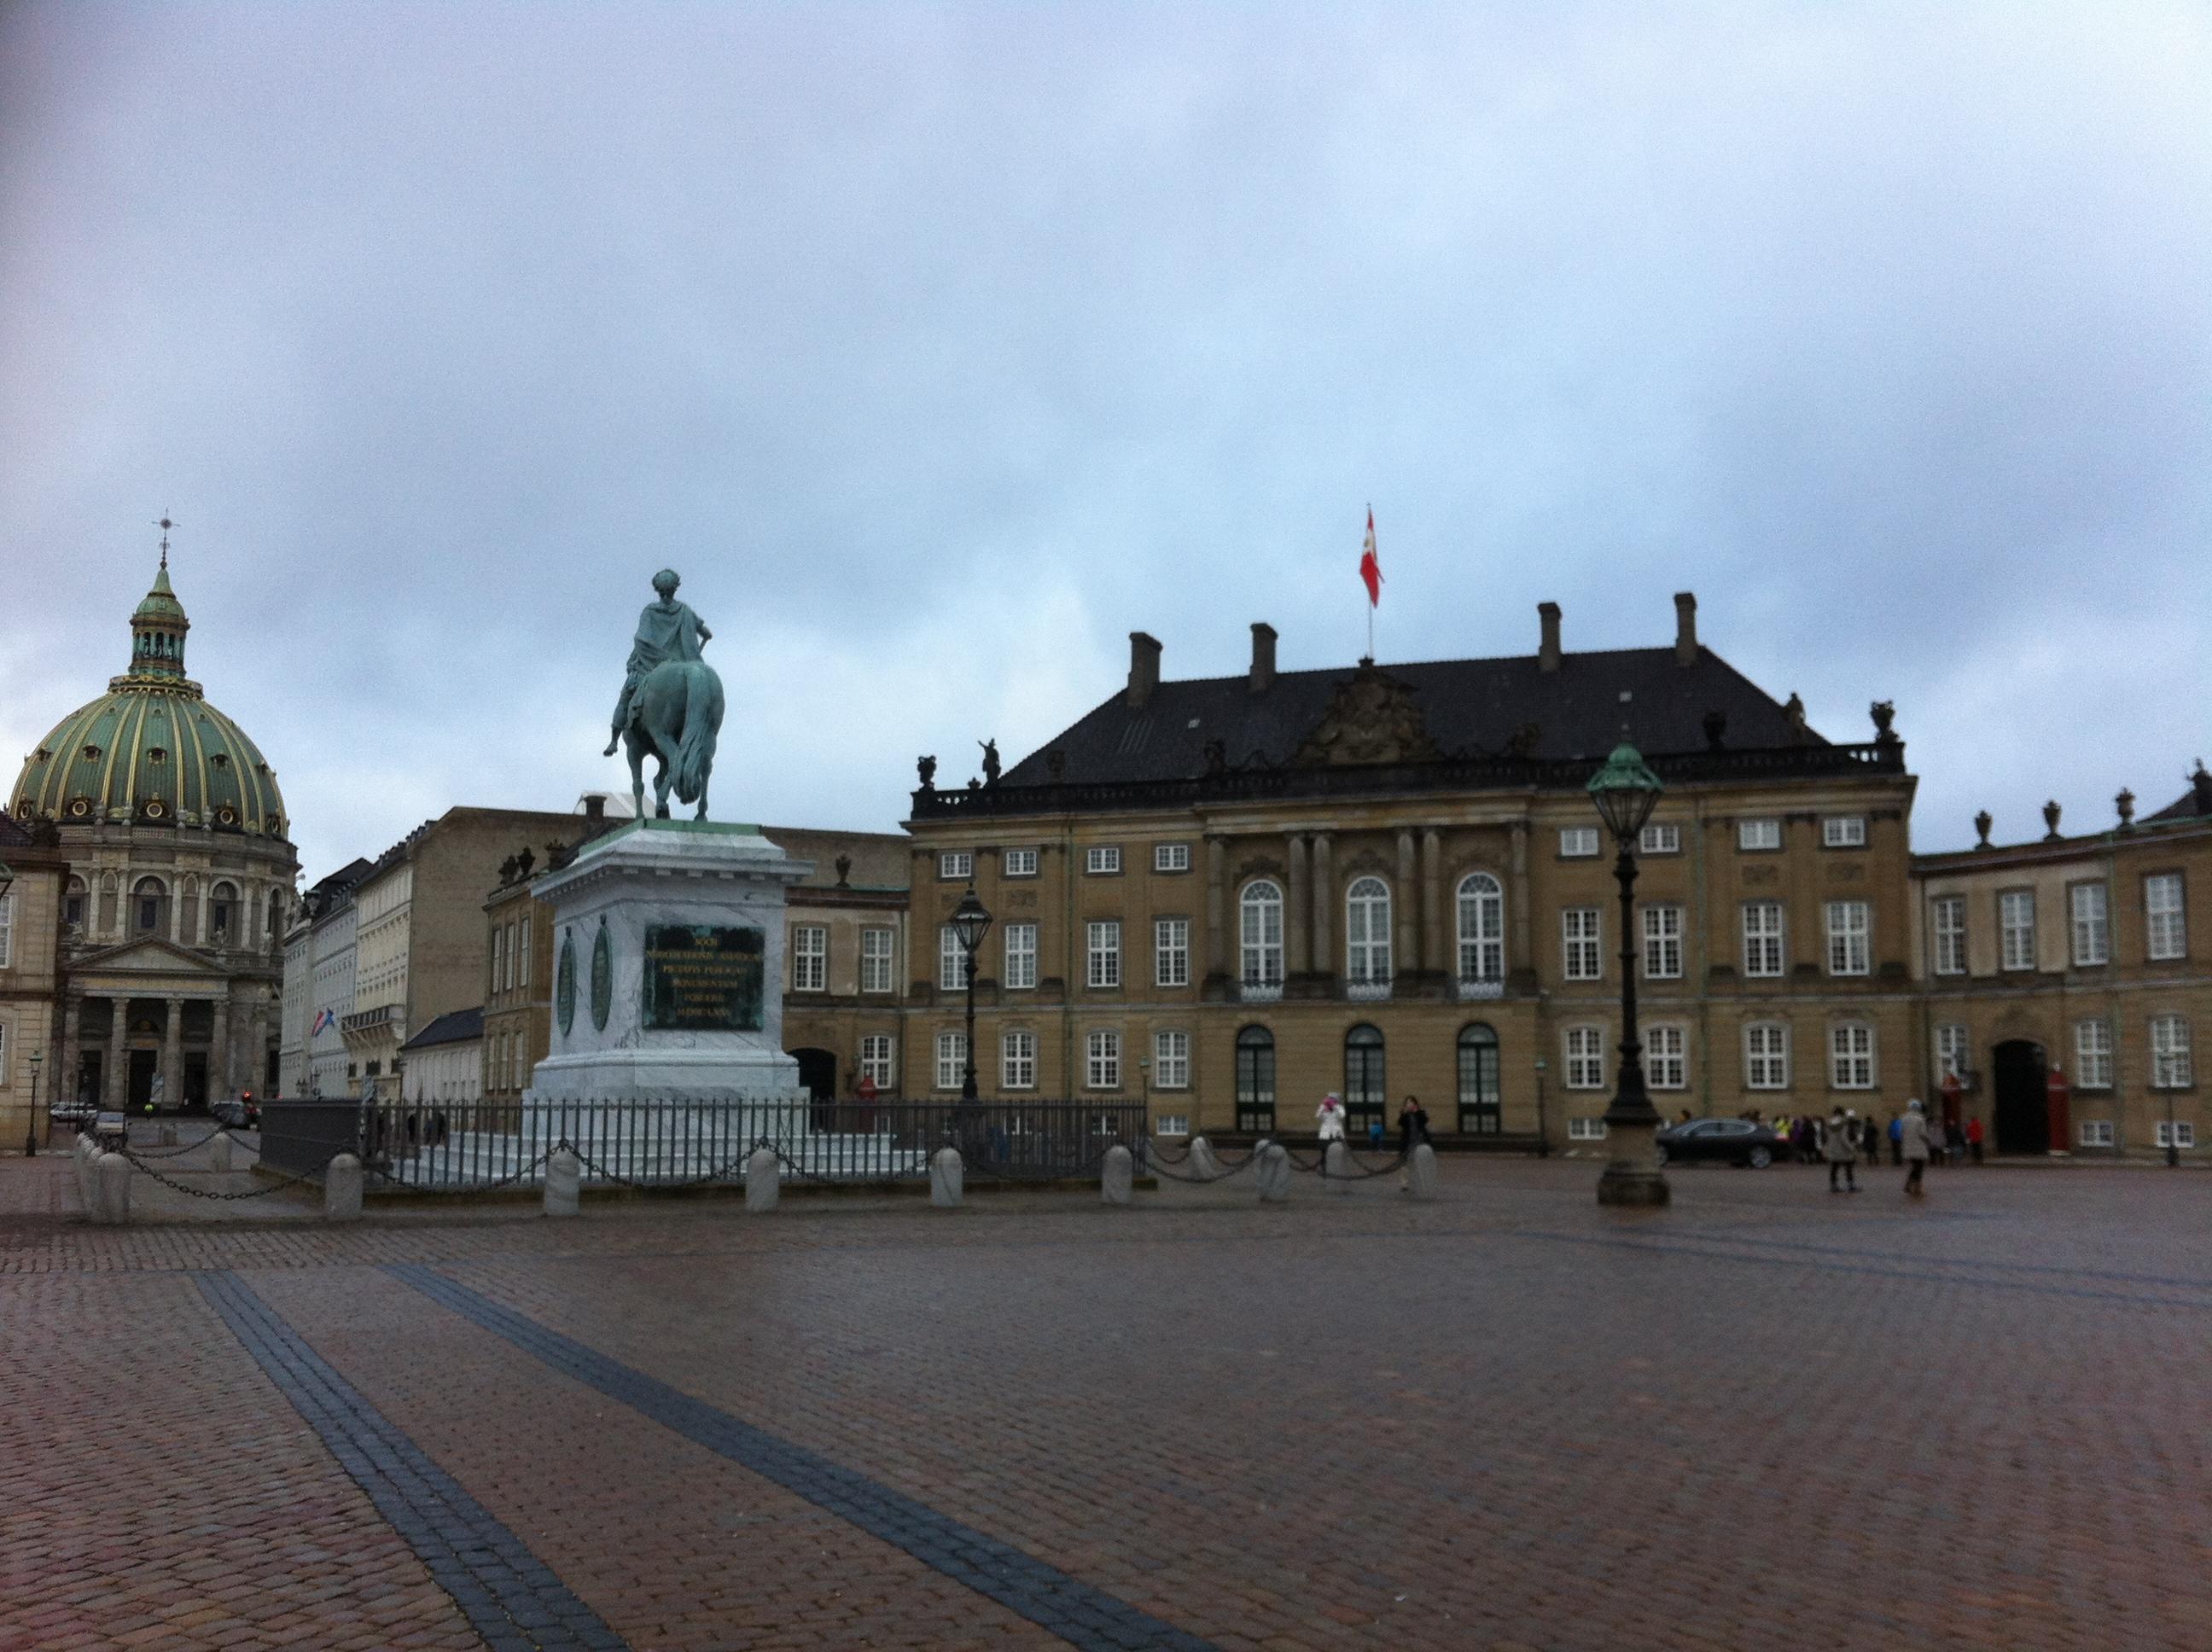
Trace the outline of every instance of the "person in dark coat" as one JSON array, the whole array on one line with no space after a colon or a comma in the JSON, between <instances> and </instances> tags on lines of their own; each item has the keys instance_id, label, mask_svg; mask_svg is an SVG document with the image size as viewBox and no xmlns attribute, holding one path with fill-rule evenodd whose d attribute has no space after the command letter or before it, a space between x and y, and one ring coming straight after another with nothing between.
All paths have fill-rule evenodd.
<instances>
[{"instance_id":1,"label":"person in dark coat","mask_svg":"<svg viewBox=\"0 0 2212 1652\"><path fill-rule=\"evenodd\" d=\"M1429 1141L1428 1116L1417 1096L1409 1094L1403 1100L1398 1120L1401 1157L1409 1159L1415 1145Z\"/></svg>"},{"instance_id":2,"label":"person in dark coat","mask_svg":"<svg viewBox=\"0 0 2212 1652\"><path fill-rule=\"evenodd\" d=\"M1857 1145L1856 1118L1838 1106L1833 1109L1826 1128L1824 1150L1829 1174L1829 1191L1856 1193L1855 1169ZM1838 1171L1843 1177L1844 1186L1838 1187Z\"/></svg>"}]
</instances>

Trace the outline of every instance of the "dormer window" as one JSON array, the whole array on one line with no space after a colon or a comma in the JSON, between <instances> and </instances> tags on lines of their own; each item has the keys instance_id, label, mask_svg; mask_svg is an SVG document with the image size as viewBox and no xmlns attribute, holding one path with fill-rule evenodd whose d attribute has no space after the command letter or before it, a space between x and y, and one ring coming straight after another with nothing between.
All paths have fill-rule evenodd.
<instances>
[{"instance_id":1,"label":"dormer window","mask_svg":"<svg viewBox=\"0 0 2212 1652\"><path fill-rule=\"evenodd\" d=\"M101 755L101 748L94 744L87 744L82 750L82 758L88 762L97 762Z\"/></svg>"},{"instance_id":2,"label":"dormer window","mask_svg":"<svg viewBox=\"0 0 2212 1652\"><path fill-rule=\"evenodd\" d=\"M158 747L149 748L147 754L150 762L157 764L165 762L167 755L165 749Z\"/></svg>"},{"instance_id":3,"label":"dormer window","mask_svg":"<svg viewBox=\"0 0 2212 1652\"><path fill-rule=\"evenodd\" d=\"M218 752L210 756L210 760L212 766L218 769L227 768L228 762L228 754Z\"/></svg>"}]
</instances>

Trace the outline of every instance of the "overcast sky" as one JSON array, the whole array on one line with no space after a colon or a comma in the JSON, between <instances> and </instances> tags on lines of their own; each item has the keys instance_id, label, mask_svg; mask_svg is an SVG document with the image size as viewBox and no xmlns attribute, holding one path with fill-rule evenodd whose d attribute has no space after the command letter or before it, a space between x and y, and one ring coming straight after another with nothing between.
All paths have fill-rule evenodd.
<instances>
[{"instance_id":1,"label":"overcast sky","mask_svg":"<svg viewBox=\"0 0 2212 1652\"><path fill-rule=\"evenodd\" d=\"M1387 580L1377 631L1383 661L1533 652L1539 600L1561 602L1568 648L1666 644L1676 589L1698 592L1703 640L1838 740L1869 738L1869 701L1893 698L1920 785L1915 842L1960 847L1980 805L2019 838L2054 795L2074 829L2106 823L2122 784L2159 806L2212 741L2203 660L2212 580L2212 25L2203 5L1753 6L447 6L12 4L0 14L0 755L9 766L118 670L167 509L193 672L277 768L310 878L458 803L558 808L624 776L599 754L635 611L664 562L710 624L730 702L713 795L718 817L893 830L922 750L963 780L988 734L1014 760L1121 684L1131 629L1158 635L1170 677L1240 671L1256 618L1279 629L1284 668L1348 665L1364 644L1358 550L1371 500Z\"/></svg>"}]
</instances>

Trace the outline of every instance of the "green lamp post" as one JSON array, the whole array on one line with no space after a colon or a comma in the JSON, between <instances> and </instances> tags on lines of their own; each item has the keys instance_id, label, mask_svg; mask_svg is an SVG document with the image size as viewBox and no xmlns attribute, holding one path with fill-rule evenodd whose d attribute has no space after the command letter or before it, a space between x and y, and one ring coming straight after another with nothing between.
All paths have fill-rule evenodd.
<instances>
[{"instance_id":1,"label":"green lamp post","mask_svg":"<svg viewBox=\"0 0 2212 1652\"><path fill-rule=\"evenodd\" d=\"M975 956L993 920L993 915L983 907L971 883L952 914L950 921L963 956L966 996L966 1047L963 1076L962 1102L970 1106L979 1099L975 1058Z\"/></svg>"},{"instance_id":2,"label":"green lamp post","mask_svg":"<svg viewBox=\"0 0 2212 1652\"><path fill-rule=\"evenodd\" d=\"M1592 801L1616 841L1615 874L1620 890L1622 1030L1619 1078L1615 1095L1605 1114L1609 1159L1598 1183L1597 1200L1602 1205L1657 1206L1669 1202L1670 1187L1655 1157L1653 1139L1662 1121L1647 1093L1637 1023L1633 889L1637 873L1635 846L1662 793L1662 787L1633 745L1623 740L1587 785Z\"/></svg>"}]
</instances>

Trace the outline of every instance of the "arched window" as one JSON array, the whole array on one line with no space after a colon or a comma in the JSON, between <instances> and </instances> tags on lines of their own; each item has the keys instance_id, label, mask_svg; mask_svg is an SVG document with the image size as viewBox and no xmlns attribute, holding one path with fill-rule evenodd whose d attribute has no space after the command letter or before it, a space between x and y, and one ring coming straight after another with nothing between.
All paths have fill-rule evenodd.
<instances>
[{"instance_id":1,"label":"arched window","mask_svg":"<svg viewBox=\"0 0 2212 1652\"><path fill-rule=\"evenodd\" d=\"M1236 1081L1237 1130L1242 1133L1267 1135L1275 1128L1275 1042L1270 1031L1262 1026L1247 1026L1240 1030L1236 1040Z\"/></svg>"},{"instance_id":2,"label":"arched window","mask_svg":"<svg viewBox=\"0 0 2212 1652\"><path fill-rule=\"evenodd\" d=\"M159 934L166 929L168 913L168 895L166 886L158 879L150 877L140 879L133 890L131 923L133 932L141 935Z\"/></svg>"},{"instance_id":3,"label":"arched window","mask_svg":"<svg viewBox=\"0 0 2212 1652\"><path fill-rule=\"evenodd\" d=\"M1494 1134L1501 1131L1501 1092L1499 1073L1499 1044L1497 1032L1486 1023L1472 1023L1462 1029L1457 1039L1457 1074L1459 1130L1466 1133Z\"/></svg>"},{"instance_id":4,"label":"arched window","mask_svg":"<svg viewBox=\"0 0 2212 1652\"><path fill-rule=\"evenodd\" d=\"M1279 995L1284 978L1284 901L1282 889L1272 880L1261 878L1245 885L1240 899L1241 981L1243 997L1255 998Z\"/></svg>"},{"instance_id":5,"label":"arched window","mask_svg":"<svg viewBox=\"0 0 2212 1652\"><path fill-rule=\"evenodd\" d=\"M87 920L88 893L87 884L80 876L71 875L69 878L64 897L64 922L72 929L81 931Z\"/></svg>"},{"instance_id":6,"label":"arched window","mask_svg":"<svg viewBox=\"0 0 2212 1652\"><path fill-rule=\"evenodd\" d=\"M1457 896L1458 939L1457 975L1462 984L1476 986L1502 985L1504 974L1504 897L1499 880L1487 873L1474 872L1460 881Z\"/></svg>"},{"instance_id":7,"label":"arched window","mask_svg":"<svg viewBox=\"0 0 2212 1652\"><path fill-rule=\"evenodd\" d=\"M237 892L234 885L225 881L216 884L210 895L209 915L209 940L215 944L228 944L236 932Z\"/></svg>"},{"instance_id":8,"label":"arched window","mask_svg":"<svg viewBox=\"0 0 2212 1652\"><path fill-rule=\"evenodd\" d=\"M1343 1097L1346 1106L1347 1128L1355 1144L1368 1138L1373 1125L1383 1123L1387 1101L1384 1041L1382 1033L1371 1024L1361 1023L1350 1029L1345 1039L1345 1083Z\"/></svg>"},{"instance_id":9,"label":"arched window","mask_svg":"<svg viewBox=\"0 0 2212 1652\"><path fill-rule=\"evenodd\" d=\"M1352 882L1346 896L1346 979L1355 986L1387 986L1392 976L1391 943L1391 898L1388 885L1379 878L1364 877Z\"/></svg>"}]
</instances>

